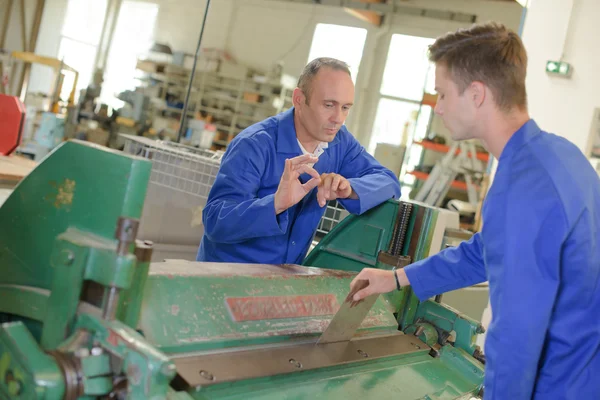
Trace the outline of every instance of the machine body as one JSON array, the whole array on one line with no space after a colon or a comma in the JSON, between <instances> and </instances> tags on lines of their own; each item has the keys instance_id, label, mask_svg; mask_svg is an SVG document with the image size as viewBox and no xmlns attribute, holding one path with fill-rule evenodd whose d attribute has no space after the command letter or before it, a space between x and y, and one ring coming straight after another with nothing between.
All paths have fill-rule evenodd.
<instances>
[{"instance_id":1,"label":"machine body","mask_svg":"<svg viewBox=\"0 0 600 400\"><path fill-rule=\"evenodd\" d=\"M328 234L306 259L306 266L203 263L175 260L151 263L152 244L136 237L150 173L150 161L77 141L69 141L57 147L15 190L0 209L0 397L11 399L92 399L96 398L189 400L194 399L294 399L325 398L463 399L479 393L483 379L483 365L474 346L476 334L482 331L480 324L435 301L419 302L409 288L377 298L349 341L319 341L320 337L344 303L355 272L366 266L390 269L424 257L441 244L442 216L435 208L391 200L361 216L350 216Z\"/></svg>"}]
</instances>

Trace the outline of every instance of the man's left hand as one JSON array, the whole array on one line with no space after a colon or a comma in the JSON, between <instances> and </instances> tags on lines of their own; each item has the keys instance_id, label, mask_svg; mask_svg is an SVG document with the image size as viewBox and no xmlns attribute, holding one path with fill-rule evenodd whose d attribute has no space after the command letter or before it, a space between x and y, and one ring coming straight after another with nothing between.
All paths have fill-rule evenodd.
<instances>
[{"instance_id":1,"label":"man's left hand","mask_svg":"<svg viewBox=\"0 0 600 400\"><path fill-rule=\"evenodd\" d=\"M358 196L351 186L349 181L341 175L333 173L325 173L321 175L321 182L318 188L317 198L318 202L321 207L325 206L328 200L343 199L347 198L354 199L358 199Z\"/></svg>"}]
</instances>

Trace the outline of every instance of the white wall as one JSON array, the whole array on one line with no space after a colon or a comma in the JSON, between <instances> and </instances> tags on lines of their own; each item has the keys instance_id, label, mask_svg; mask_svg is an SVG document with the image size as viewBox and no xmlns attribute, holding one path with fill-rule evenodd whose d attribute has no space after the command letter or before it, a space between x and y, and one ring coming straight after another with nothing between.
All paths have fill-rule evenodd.
<instances>
[{"instance_id":1,"label":"white wall","mask_svg":"<svg viewBox=\"0 0 600 400\"><path fill-rule=\"evenodd\" d=\"M184 51L191 54L195 53L206 4L206 0L150 0L159 5L155 34L155 41L170 45L174 51ZM213 0L211 3L202 41L202 48L209 48L213 47L224 48L226 43L230 19L232 15L234 0Z\"/></svg>"},{"instance_id":2,"label":"white wall","mask_svg":"<svg viewBox=\"0 0 600 400\"><path fill-rule=\"evenodd\" d=\"M67 0L46 0L35 51L37 54L50 57L57 57L59 49L61 28L66 14L67 4ZM39 92L48 93L52 87L53 72L49 67L33 64L31 72L30 85L28 89L28 93Z\"/></svg>"},{"instance_id":3,"label":"white wall","mask_svg":"<svg viewBox=\"0 0 600 400\"><path fill-rule=\"evenodd\" d=\"M524 25L523 40L529 56L527 86L529 101L529 108L531 115L543 129L566 137L583 150L587 150L591 123L594 107L600 107L600 54L598 42L600 35L600 25L597 20L600 15L600 2L596 0L555 0L551 2L540 0L534 0L530 6ZM574 70L571 79L549 76L545 71L546 61L560 59L563 54L563 60L572 64Z\"/></svg>"},{"instance_id":4,"label":"white wall","mask_svg":"<svg viewBox=\"0 0 600 400\"><path fill-rule=\"evenodd\" d=\"M21 10L21 2L14 1L12 5L6 38L3 48L10 51L26 51L23 46L22 35ZM31 33L37 0L25 0L25 19L26 41L28 47L31 38ZM16 93L18 82L22 68L20 64L15 66L14 81L10 81L10 86L11 94ZM0 2L0 20L3 24L6 10L6 2Z\"/></svg>"}]
</instances>

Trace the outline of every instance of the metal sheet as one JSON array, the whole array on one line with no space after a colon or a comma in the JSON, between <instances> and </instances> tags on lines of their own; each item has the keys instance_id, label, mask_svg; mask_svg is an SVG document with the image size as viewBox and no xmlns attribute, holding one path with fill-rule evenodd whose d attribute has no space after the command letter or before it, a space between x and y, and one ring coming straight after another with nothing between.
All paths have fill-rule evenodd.
<instances>
[{"instance_id":1,"label":"metal sheet","mask_svg":"<svg viewBox=\"0 0 600 400\"><path fill-rule=\"evenodd\" d=\"M398 332L397 334L357 339L349 342L343 342L323 344L305 344L290 346L259 348L255 350L237 351L231 351L186 357L181 357L173 359L177 369L178 377L177 381L185 389L208 386L216 384L291 373L366 361L386 357L417 353L428 353L431 348L415 337Z\"/></svg>"},{"instance_id":2,"label":"metal sheet","mask_svg":"<svg viewBox=\"0 0 600 400\"><path fill-rule=\"evenodd\" d=\"M318 340L319 344L341 342L351 340L377 299L378 294L372 295L359 302L355 302L352 300L355 293L368 286L368 281L362 280L357 282L355 286L350 292L342 305L331 321L326 329Z\"/></svg>"}]
</instances>

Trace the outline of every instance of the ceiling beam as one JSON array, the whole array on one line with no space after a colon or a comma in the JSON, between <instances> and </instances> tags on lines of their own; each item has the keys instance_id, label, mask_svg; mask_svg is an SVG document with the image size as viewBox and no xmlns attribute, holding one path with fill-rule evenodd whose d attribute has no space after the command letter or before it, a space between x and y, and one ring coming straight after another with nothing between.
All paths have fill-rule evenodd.
<instances>
[{"instance_id":1,"label":"ceiling beam","mask_svg":"<svg viewBox=\"0 0 600 400\"><path fill-rule=\"evenodd\" d=\"M344 10L351 15L355 16L355 17L379 27L383 24L383 14L378 12L367 10L360 10L347 7L344 7ZM386 3L386 0L359 0L359 2L364 3Z\"/></svg>"},{"instance_id":2,"label":"ceiling beam","mask_svg":"<svg viewBox=\"0 0 600 400\"><path fill-rule=\"evenodd\" d=\"M276 1L300 4L319 4L324 6L328 6L346 8L358 11L370 11L375 13L384 17L388 17L394 14L398 15L428 18L465 23L475 23L478 17L474 14L429 8L417 7L403 4L394 0L390 0L382 2L363 2L363 0L278 0Z\"/></svg>"}]
</instances>

